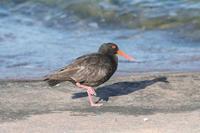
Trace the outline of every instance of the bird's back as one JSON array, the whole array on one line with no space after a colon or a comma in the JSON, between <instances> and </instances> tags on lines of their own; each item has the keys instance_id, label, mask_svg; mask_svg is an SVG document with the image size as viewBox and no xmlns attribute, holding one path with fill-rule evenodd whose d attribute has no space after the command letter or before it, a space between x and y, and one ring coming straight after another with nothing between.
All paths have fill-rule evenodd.
<instances>
[{"instance_id":1,"label":"bird's back","mask_svg":"<svg viewBox=\"0 0 200 133\"><path fill-rule=\"evenodd\" d=\"M110 56L98 53L93 53L95 54L90 54L82 56L78 58L72 63L70 64L66 67L62 69L61 69L53 74L48 76L47 78L48 82L53 84L53 85L63 81L70 81L73 83L79 82L85 85L93 86L97 86L103 83L109 79L117 69L117 57L115 56Z\"/></svg>"}]
</instances>

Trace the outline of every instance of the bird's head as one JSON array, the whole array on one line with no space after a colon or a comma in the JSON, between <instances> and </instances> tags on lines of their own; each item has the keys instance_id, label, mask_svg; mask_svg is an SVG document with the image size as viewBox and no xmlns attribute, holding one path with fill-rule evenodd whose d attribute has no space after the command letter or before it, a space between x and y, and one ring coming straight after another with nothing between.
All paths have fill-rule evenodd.
<instances>
[{"instance_id":1,"label":"bird's head","mask_svg":"<svg viewBox=\"0 0 200 133\"><path fill-rule=\"evenodd\" d=\"M122 56L127 59L131 61L135 60L134 59L134 58L126 54L126 53L119 49L117 45L113 43L105 43L101 45L99 49L99 52L103 54L110 55L117 55L115 54Z\"/></svg>"}]
</instances>

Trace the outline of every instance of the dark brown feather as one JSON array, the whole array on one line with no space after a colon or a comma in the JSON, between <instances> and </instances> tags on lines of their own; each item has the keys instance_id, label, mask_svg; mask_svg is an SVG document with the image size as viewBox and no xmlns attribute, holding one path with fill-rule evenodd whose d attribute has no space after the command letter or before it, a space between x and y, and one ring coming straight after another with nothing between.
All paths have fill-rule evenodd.
<instances>
[{"instance_id":1,"label":"dark brown feather","mask_svg":"<svg viewBox=\"0 0 200 133\"><path fill-rule=\"evenodd\" d=\"M63 81L57 80L49 79L51 80L47 80L47 81L49 85L50 86L54 86L62 82Z\"/></svg>"},{"instance_id":2,"label":"dark brown feather","mask_svg":"<svg viewBox=\"0 0 200 133\"><path fill-rule=\"evenodd\" d=\"M98 53L93 53L95 54L90 54L82 56L76 59L73 63L62 69L61 69L53 74L48 76L47 78L49 83L53 85L59 83L63 81L71 81L72 83L79 82L85 85L93 86L97 86L103 83L109 79L117 69L117 58L115 55L111 56Z\"/></svg>"}]
</instances>

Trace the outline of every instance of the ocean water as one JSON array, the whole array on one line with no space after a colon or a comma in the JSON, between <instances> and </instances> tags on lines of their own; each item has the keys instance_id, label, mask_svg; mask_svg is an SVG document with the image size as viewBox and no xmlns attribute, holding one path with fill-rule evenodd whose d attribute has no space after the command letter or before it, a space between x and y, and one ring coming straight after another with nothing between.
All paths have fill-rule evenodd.
<instances>
[{"instance_id":1,"label":"ocean water","mask_svg":"<svg viewBox=\"0 0 200 133\"><path fill-rule=\"evenodd\" d=\"M200 2L193 0L100 0L61 0L57 1L51 0L2 0L0 3L0 79L39 78L43 76L67 65L77 57L84 54L96 52L101 44L105 42L113 42L118 44L121 50L136 58L136 61L131 62L119 57L119 65L117 73L127 74L137 72L182 71L180 72L195 71L200 71Z\"/></svg>"}]
</instances>

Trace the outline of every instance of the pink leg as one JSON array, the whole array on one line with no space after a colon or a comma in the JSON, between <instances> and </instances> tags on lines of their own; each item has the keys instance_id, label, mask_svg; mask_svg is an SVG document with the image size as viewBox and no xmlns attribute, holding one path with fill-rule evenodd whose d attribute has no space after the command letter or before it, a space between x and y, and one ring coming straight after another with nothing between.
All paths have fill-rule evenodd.
<instances>
[{"instance_id":1,"label":"pink leg","mask_svg":"<svg viewBox=\"0 0 200 133\"><path fill-rule=\"evenodd\" d=\"M92 95L96 95L96 93L92 87L84 85L79 84L81 83L76 83L77 86L81 88L87 89L88 96L89 100L91 106L100 106L104 104L100 104L94 103L92 99Z\"/></svg>"},{"instance_id":2,"label":"pink leg","mask_svg":"<svg viewBox=\"0 0 200 133\"><path fill-rule=\"evenodd\" d=\"M81 83L76 83L77 86L81 88L87 89L87 93L88 91L91 95L95 95L96 97L96 92L95 91L92 87L80 84Z\"/></svg>"}]
</instances>

